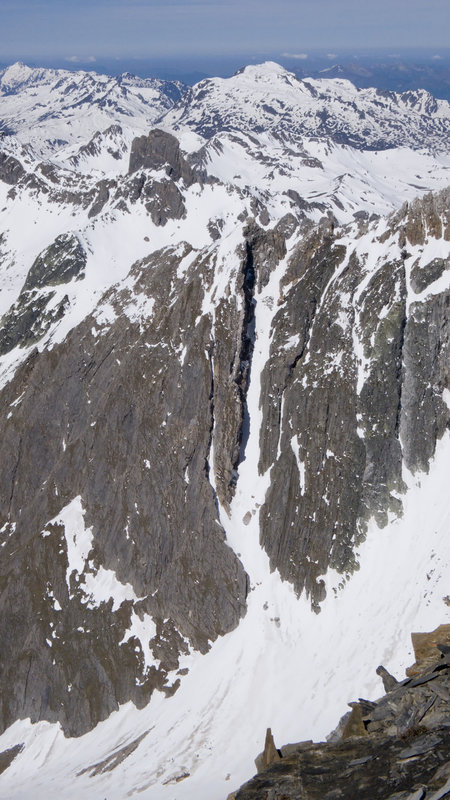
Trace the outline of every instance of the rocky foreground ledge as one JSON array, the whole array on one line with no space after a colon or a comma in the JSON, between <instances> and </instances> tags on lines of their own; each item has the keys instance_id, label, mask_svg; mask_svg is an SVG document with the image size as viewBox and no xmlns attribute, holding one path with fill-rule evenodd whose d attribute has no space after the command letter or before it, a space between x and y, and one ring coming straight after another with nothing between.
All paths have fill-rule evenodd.
<instances>
[{"instance_id":1,"label":"rocky foreground ledge","mask_svg":"<svg viewBox=\"0 0 450 800\"><path fill-rule=\"evenodd\" d=\"M264 751L256 759L257 775L229 796L227 800L357 800L442 800L450 798L450 625L442 625L430 634L412 634L416 663L406 671L408 678L399 682L381 666L376 670L382 678L386 694L375 702L363 699L350 703L351 710L341 720L326 742L315 743L311 741L289 744L277 749L269 728L267 732Z\"/></svg>"}]
</instances>

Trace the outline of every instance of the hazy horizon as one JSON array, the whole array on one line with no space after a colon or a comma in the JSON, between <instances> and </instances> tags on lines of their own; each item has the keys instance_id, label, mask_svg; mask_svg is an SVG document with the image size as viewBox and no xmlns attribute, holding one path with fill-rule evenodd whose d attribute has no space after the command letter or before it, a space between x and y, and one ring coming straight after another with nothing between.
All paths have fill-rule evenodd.
<instances>
[{"instance_id":1,"label":"hazy horizon","mask_svg":"<svg viewBox=\"0 0 450 800\"><path fill-rule=\"evenodd\" d=\"M389 48L367 48L363 50L336 49L332 51L327 49L312 49L302 54L273 52L249 53L208 56L197 55L144 58L137 57L89 59L44 57L38 58L24 58L19 52L8 60L0 58L0 70L20 60L30 67L94 71L100 74L115 76L128 72L143 78L159 78L169 80L177 80L191 85L207 77L229 77L248 64L272 60L293 72L300 78L313 77L323 77L338 76L347 78L360 88L371 86L381 89L400 91L422 88L426 89L437 97L450 100L450 47L438 53L429 48L399 48L395 53ZM335 65L339 65L344 69L337 71Z\"/></svg>"},{"instance_id":2,"label":"hazy horizon","mask_svg":"<svg viewBox=\"0 0 450 800\"><path fill-rule=\"evenodd\" d=\"M267 0L140 0L40 0L0 0L2 23L0 31L0 59L5 62L20 56L21 60L56 59L73 63L88 64L103 60L177 58L256 57L260 54L286 54L300 61L311 52L320 48L331 53L344 49L391 48L394 54L406 48L428 48L438 57L441 49L448 50L448 32L450 28L450 4L437 0L380 0L375 4L361 4L360 0L279 0L276 6Z\"/></svg>"}]
</instances>

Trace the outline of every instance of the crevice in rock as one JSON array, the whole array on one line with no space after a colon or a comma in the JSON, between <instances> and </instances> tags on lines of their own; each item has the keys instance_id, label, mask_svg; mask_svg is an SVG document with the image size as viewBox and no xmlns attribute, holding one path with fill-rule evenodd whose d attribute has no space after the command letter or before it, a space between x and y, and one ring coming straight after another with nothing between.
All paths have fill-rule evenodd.
<instances>
[{"instance_id":1,"label":"crevice in rock","mask_svg":"<svg viewBox=\"0 0 450 800\"><path fill-rule=\"evenodd\" d=\"M239 448L238 455L233 464L233 470L231 485L235 487L237 480L237 472L239 464L245 459L245 451L250 431L250 418L247 403L247 395L250 382L251 368L255 338L255 315L256 301L254 297L255 287L255 270L252 245L247 241L244 263L242 267L244 303L244 314L241 331L241 345L239 355L239 364L235 380L238 389L242 412L241 425L238 435Z\"/></svg>"},{"instance_id":2,"label":"crevice in rock","mask_svg":"<svg viewBox=\"0 0 450 800\"><path fill-rule=\"evenodd\" d=\"M405 367L403 355L404 354L405 334L407 321L406 306L405 302L403 318L401 324L399 342L399 365L396 376L398 388L398 403L395 424L395 435L398 440L400 437L400 430L402 410L402 399L404 375Z\"/></svg>"},{"instance_id":3,"label":"crevice in rock","mask_svg":"<svg viewBox=\"0 0 450 800\"><path fill-rule=\"evenodd\" d=\"M11 481L11 489L9 501L9 507L8 512L10 518L14 494L16 480L16 476L21 457L22 445L22 437L20 437L19 442L17 453L17 458L13 469Z\"/></svg>"},{"instance_id":4,"label":"crevice in rock","mask_svg":"<svg viewBox=\"0 0 450 800\"><path fill-rule=\"evenodd\" d=\"M28 686L29 677L31 669L32 659L32 655L30 655L28 667L25 681L23 699L24 706L25 704L27 696Z\"/></svg>"},{"instance_id":5,"label":"crevice in rock","mask_svg":"<svg viewBox=\"0 0 450 800\"><path fill-rule=\"evenodd\" d=\"M215 396L214 365L214 354L215 344L213 340L212 340L208 349L208 354L210 373L210 388L209 399L210 421L208 436L208 441L205 459L204 467L206 478L211 487L213 493L214 501L217 511L218 516L219 514L219 502L216 490L210 480L211 465L210 464L210 456L213 438L215 423L215 406L214 402Z\"/></svg>"},{"instance_id":6,"label":"crevice in rock","mask_svg":"<svg viewBox=\"0 0 450 800\"><path fill-rule=\"evenodd\" d=\"M405 257L403 253L401 255L402 267L400 279L401 283L403 306L403 314L400 326L399 339L398 368L396 372L396 381L398 388L398 401L394 432L396 438L400 441L400 431L402 411L402 395L404 386L405 370L404 356L405 336L407 322L406 295L406 282Z\"/></svg>"},{"instance_id":7,"label":"crevice in rock","mask_svg":"<svg viewBox=\"0 0 450 800\"><path fill-rule=\"evenodd\" d=\"M100 360L97 366L93 358L87 367L84 372L84 376L90 380L92 380L95 376L104 363L114 350L116 345L114 343L108 350L104 357ZM92 368L94 370L91 372Z\"/></svg>"}]
</instances>

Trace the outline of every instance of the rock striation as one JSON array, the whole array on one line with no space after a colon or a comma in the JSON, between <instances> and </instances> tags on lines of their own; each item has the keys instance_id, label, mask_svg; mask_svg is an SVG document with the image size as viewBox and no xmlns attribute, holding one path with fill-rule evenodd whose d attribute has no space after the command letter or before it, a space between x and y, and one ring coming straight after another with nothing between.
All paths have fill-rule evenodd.
<instances>
[{"instance_id":1,"label":"rock striation","mask_svg":"<svg viewBox=\"0 0 450 800\"><path fill-rule=\"evenodd\" d=\"M371 514L381 526L387 523L389 513L401 513L402 463L414 472L427 469L438 439L449 425L449 410L443 397L448 385L449 344L448 339L449 299L447 289L408 302L409 268L404 238L411 244L417 240L417 229L448 238L449 193L447 189L436 198L427 197L402 210L378 241L392 241L389 258L381 258L371 276L364 281L365 263L342 232L321 228L306 236L292 256L284 279L283 302L272 323L271 353L262 373L263 419L260 442L260 472L271 469L271 482L261 514L261 542L269 554L273 566L301 592L305 587L317 609L323 595L323 583L320 578L330 566L344 573L355 569L355 549ZM439 280L434 260L415 259L429 287Z\"/></svg>"}]
</instances>

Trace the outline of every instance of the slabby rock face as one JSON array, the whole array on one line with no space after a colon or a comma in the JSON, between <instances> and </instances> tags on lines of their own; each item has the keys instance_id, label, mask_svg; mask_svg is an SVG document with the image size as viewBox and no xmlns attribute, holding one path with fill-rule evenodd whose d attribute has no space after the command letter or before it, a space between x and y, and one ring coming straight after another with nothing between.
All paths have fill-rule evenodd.
<instances>
[{"instance_id":1,"label":"slabby rock face","mask_svg":"<svg viewBox=\"0 0 450 800\"><path fill-rule=\"evenodd\" d=\"M196 180L193 172L181 153L179 143L176 137L159 129L152 129L148 135L136 138L133 142L130 155L129 170L130 175L140 169L146 169L155 170L164 169L168 177L175 181L182 179L188 187Z\"/></svg>"},{"instance_id":2,"label":"slabby rock face","mask_svg":"<svg viewBox=\"0 0 450 800\"><path fill-rule=\"evenodd\" d=\"M12 186L16 184L25 173L25 171L21 163L14 157L4 152L0 152L0 180Z\"/></svg>"},{"instance_id":3,"label":"slabby rock face","mask_svg":"<svg viewBox=\"0 0 450 800\"><path fill-rule=\"evenodd\" d=\"M201 315L205 266L194 264L188 280L176 282L176 269L181 254L160 253L137 265L131 274L134 287L104 298L104 309L115 309L107 325L102 322L102 307L49 352L33 352L0 397L1 407L11 407L11 415L2 417L2 459L0 474L2 558L1 639L4 644L0 679L4 688L1 716L2 729L18 717L59 720L67 734L80 735L130 698L139 706L146 702L154 688L176 691L178 656L193 646L204 651L210 641L234 627L245 610L246 576L238 559L225 543L208 474L212 423L212 348L210 317ZM92 532L92 541L73 567L69 526L59 520L80 496L85 528ZM111 570L115 583L128 584L128 601L115 604L93 599L88 583L104 573L98 570ZM152 667L147 670L144 653L150 645L130 634L132 620L150 614L157 628L150 644ZM141 305L142 315L134 322L131 310L137 297Z\"/></svg>"},{"instance_id":4,"label":"slabby rock face","mask_svg":"<svg viewBox=\"0 0 450 800\"><path fill-rule=\"evenodd\" d=\"M185 213L185 206L183 200L183 196L177 183L181 181L185 187L191 186L197 179L195 174L181 153L179 143L175 136L158 129L152 129L147 136L137 137L132 143L128 171L130 176L141 170L163 171L167 177L160 180L148 181L143 180L137 191L145 203L146 208L156 225L165 225L168 219L181 219Z\"/></svg>"},{"instance_id":5,"label":"slabby rock face","mask_svg":"<svg viewBox=\"0 0 450 800\"><path fill-rule=\"evenodd\" d=\"M69 304L67 295L60 297L50 288L66 284L74 279L79 280L84 278L87 255L78 238L71 234L62 234L36 258L29 271L22 289L16 302L1 320L0 337L0 355L7 353L18 345L22 347L38 341L52 325L63 316Z\"/></svg>"},{"instance_id":6,"label":"slabby rock face","mask_svg":"<svg viewBox=\"0 0 450 800\"><path fill-rule=\"evenodd\" d=\"M406 306L409 281L408 246L425 244L425 236L448 237L449 191L405 207L372 247L386 247L391 257L380 257L374 270L367 271L368 254L356 254L357 241L324 227L306 237L292 257L286 275L283 302L273 322L271 353L262 375L263 419L261 434L260 473L272 468L270 485L261 514L261 541L275 568L301 592L305 587L316 610L324 596L321 577L330 566L345 574L357 567L355 548L371 514L381 526L387 523L388 513L401 514L402 460L411 471L427 470L438 440L449 424L449 410L443 395L448 386L449 342L449 294L445 289L433 293L432 288L443 272L424 253L417 258L411 275L421 274L421 284L431 292Z\"/></svg>"}]
</instances>

